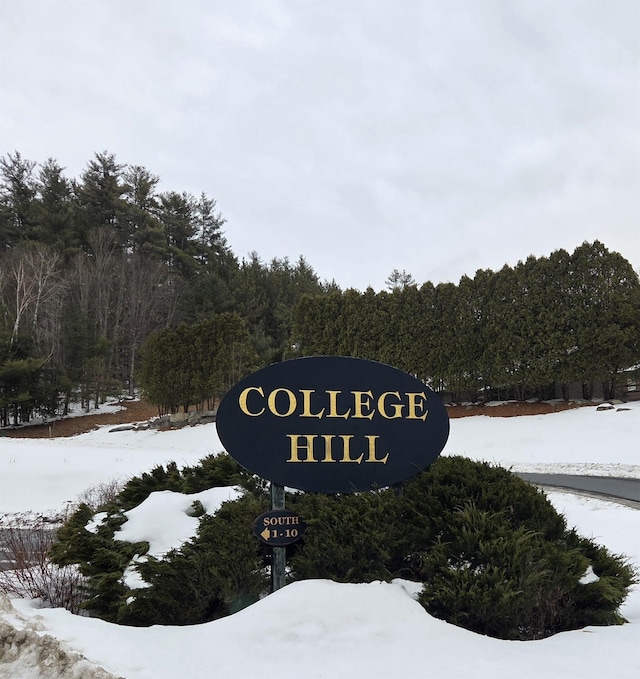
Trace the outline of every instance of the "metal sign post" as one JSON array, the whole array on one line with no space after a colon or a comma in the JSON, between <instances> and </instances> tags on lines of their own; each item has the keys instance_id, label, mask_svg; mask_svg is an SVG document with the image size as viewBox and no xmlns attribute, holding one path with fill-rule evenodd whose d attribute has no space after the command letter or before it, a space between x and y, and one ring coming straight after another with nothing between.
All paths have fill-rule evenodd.
<instances>
[{"instance_id":1,"label":"metal sign post","mask_svg":"<svg viewBox=\"0 0 640 679\"><path fill-rule=\"evenodd\" d=\"M285 586L286 550L286 546L272 546L272 553L271 576L271 591L274 592ZM271 506L272 510L285 509L285 490L284 486L271 482L270 486L271 492Z\"/></svg>"}]
</instances>

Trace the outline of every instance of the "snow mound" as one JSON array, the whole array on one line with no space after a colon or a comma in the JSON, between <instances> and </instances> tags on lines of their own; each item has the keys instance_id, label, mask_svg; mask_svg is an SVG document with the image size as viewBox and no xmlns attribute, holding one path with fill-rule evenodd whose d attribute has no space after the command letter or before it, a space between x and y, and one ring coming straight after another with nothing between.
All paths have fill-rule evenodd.
<instances>
[{"instance_id":1,"label":"snow mound","mask_svg":"<svg viewBox=\"0 0 640 679\"><path fill-rule=\"evenodd\" d=\"M25 623L11 604L8 598L0 592L0 667L0 678L5 679L102 679L122 679L91 663L82 655L68 649L64 643L47 634L40 634L29 626L16 627L6 618L13 618L14 622Z\"/></svg>"}]
</instances>

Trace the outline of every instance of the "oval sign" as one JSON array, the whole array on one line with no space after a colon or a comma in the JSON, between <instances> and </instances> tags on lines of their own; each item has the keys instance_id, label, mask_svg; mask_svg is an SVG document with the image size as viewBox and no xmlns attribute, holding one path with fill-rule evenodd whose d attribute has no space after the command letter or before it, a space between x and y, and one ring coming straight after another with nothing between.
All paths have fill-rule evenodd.
<instances>
[{"instance_id":1,"label":"oval sign","mask_svg":"<svg viewBox=\"0 0 640 679\"><path fill-rule=\"evenodd\" d=\"M307 357L274 364L245 378L231 388L219 405L216 420L218 435L228 453L249 471L278 484L310 492L345 493L369 490L394 485L413 476L429 466L444 448L449 434L449 421L446 409L437 394L411 375L384 364L367 360L343 357Z\"/></svg>"},{"instance_id":2,"label":"oval sign","mask_svg":"<svg viewBox=\"0 0 640 679\"><path fill-rule=\"evenodd\" d=\"M254 534L263 542L271 546L285 546L296 542L302 538L306 530L306 525L302 520L300 516L294 512L284 509L275 509L258 516L253 525Z\"/></svg>"}]
</instances>

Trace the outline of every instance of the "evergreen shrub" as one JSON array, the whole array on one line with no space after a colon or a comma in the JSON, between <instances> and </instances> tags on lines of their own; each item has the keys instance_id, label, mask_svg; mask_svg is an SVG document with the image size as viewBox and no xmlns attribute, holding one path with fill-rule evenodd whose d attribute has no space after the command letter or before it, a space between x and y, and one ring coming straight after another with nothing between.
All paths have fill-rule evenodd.
<instances>
[{"instance_id":1,"label":"evergreen shrub","mask_svg":"<svg viewBox=\"0 0 640 679\"><path fill-rule=\"evenodd\" d=\"M287 548L289 581L316 578L353 583L401 578L424 583L419 601L431 615L476 632L504 639L538 639L569 629L624 622L618 611L636 577L625 557L619 556L570 530L543 493L504 469L458 457L441 457L427 470L397 488L347 495L288 493L287 507L299 513L308 526L303 540ZM94 534L85 528L93 512L83 505L60 532L55 552L60 563L77 563L88 580L87 609L107 619L133 625L198 623L226 615L259 598L269 589L270 551L253 535L252 524L257 516L268 509L269 499L264 485L243 471L228 455L205 458L200 466L180 470L172 464L131 480L114 503L107 507L108 517ZM122 513L157 489L196 492L215 485L243 485L246 493L236 501L226 503L212 516L193 510L201 518L197 536L161 559L150 558L136 566L148 587L131 591L123 583L122 574L135 556L145 554L146 544L131 545L114 539L115 527L126 519ZM590 567L596 577L583 579Z\"/></svg>"},{"instance_id":2,"label":"evergreen shrub","mask_svg":"<svg viewBox=\"0 0 640 679\"><path fill-rule=\"evenodd\" d=\"M185 624L205 621L227 614L238 604L238 599L255 600L257 590L269 585L256 586L256 581L264 582L265 576L252 566L246 548L249 544L256 558L263 559L251 531L254 517L266 510L268 503L258 481L244 470L228 454L206 456L198 466L179 469L174 462L130 479L114 500L95 508L83 502L60 530L51 551L52 560L58 565L77 564L86 579L84 609L106 620L135 625L166 624ZM148 551L148 543L131 543L117 539L117 531L126 520L125 512L141 504L153 492L167 490L189 494L224 485L245 487L246 495L235 503L225 503L215 516L205 514L195 501L191 515L200 517L200 534L193 541L159 559L140 560ZM131 591L124 582L124 572L136 560L138 570L150 587ZM97 512L106 512L106 517L93 532L86 529L91 519ZM221 554L227 549L227 563L221 563ZM244 530L235 528L239 521L245 524ZM208 549L201 548L204 541Z\"/></svg>"},{"instance_id":3,"label":"evergreen shrub","mask_svg":"<svg viewBox=\"0 0 640 679\"><path fill-rule=\"evenodd\" d=\"M267 509L266 500L247 493L237 501L224 503L214 516L204 515L201 520L198 535L179 549L171 552L162 559L151 558L139 564L138 570L148 587L131 592L127 601L122 602L116 617L116 622L133 625L168 624L177 625L194 624L222 617L256 600L269 589L269 579L265 573L261 550L252 530L253 519Z\"/></svg>"}]
</instances>

